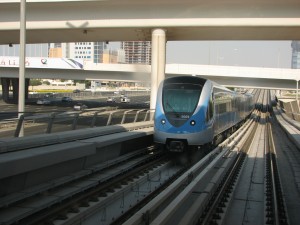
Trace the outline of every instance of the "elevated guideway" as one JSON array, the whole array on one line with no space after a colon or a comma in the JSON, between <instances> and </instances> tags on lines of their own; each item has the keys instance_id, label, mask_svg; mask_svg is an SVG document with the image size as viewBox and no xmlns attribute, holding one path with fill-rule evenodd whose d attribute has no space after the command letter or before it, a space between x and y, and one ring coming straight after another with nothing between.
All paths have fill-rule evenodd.
<instances>
[{"instance_id":1,"label":"elevated guideway","mask_svg":"<svg viewBox=\"0 0 300 225\"><path fill-rule=\"evenodd\" d=\"M150 82L151 78L151 65L119 64L106 64L87 62L77 59L55 58L50 58L28 57L26 60L26 78L43 79L65 79L88 80L126 81L137 82ZM297 82L300 78L300 70L296 69L271 68L253 67L224 66L212 65L175 64L174 64L166 64L165 69L165 77L184 75L198 75L212 80L220 84L230 87L259 88L266 89L297 90ZM0 77L13 78L18 78L19 68L19 57L0 57Z\"/></svg>"},{"instance_id":2,"label":"elevated guideway","mask_svg":"<svg viewBox=\"0 0 300 225\"><path fill-rule=\"evenodd\" d=\"M156 94L159 84L165 77L166 42L176 40L300 40L300 6L297 0L279 0L275 2L271 0L257 0L242 2L238 0L216 0L201 2L194 0L181 1L175 0L160 1L156 0L152 1L121 0L111 1L62 0L58 1L28 0L26 12L26 43L38 43L92 41L152 41L151 86L150 108L154 110L156 102ZM0 2L2 10L0 17L0 44L10 44L19 43L20 33L20 2L16 0L8 1ZM21 78L20 87L24 86L25 81ZM19 99L23 99L21 94Z\"/></svg>"},{"instance_id":3,"label":"elevated guideway","mask_svg":"<svg viewBox=\"0 0 300 225\"><path fill-rule=\"evenodd\" d=\"M176 0L154 1L140 0L124 0L104 1L82 0L27 0L27 43L71 42L80 41L152 41L152 29L161 28L166 30L166 41L181 40L300 40L300 20L299 16L300 6L298 0L254 0L250 1L230 0L220 0L202 1L190 0L184 1ZM0 44L19 43L20 11L20 0L2 0L1 5L0 26Z\"/></svg>"}]
</instances>

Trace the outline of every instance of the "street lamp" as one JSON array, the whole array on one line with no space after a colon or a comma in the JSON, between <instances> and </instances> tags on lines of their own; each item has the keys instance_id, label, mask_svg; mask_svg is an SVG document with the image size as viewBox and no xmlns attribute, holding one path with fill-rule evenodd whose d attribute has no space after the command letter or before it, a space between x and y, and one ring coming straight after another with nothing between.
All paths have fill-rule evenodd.
<instances>
[{"instance_id":1,"label":"street lamp","mask_svg":"<svg viewBox=\"0 0 300 225\"><path fill-rule=\"evenodd\" d=\"M25 63L26 43L26 0L21 0L20 7L20 54L19 61L20 59L19 66L19 88L18 107L18 117L19 119L23 116L25 107ZM24 127L23 122L20 130L19 137L24 135Z\"/></svg>"}]
</instances>

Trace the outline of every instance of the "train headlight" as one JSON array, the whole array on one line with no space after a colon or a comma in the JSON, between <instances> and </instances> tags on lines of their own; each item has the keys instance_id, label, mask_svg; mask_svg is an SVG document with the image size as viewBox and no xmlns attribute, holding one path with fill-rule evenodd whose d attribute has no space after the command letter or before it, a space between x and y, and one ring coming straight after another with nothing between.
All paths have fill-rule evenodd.
<instances>
[{"instance_id":1,"label":"train headlight","mask_svg":"<svg viewBox=\"0 0 300 225\"><path fill-rule=\"evenodd\" d=\"M197 123L193 120L191 122L190 120L190 125L193 126Z\"/></svg>"},{"instance_id":2,"label":"train headlight","mask_svg":"<svg viewBox=\"0 0 300 225\"><path fill-rule=\"evenodd\" d=\"M164 119L163 120L162 118L161 123L163 126L166 122L166 120Z\"/></svg>"}]
</instances>

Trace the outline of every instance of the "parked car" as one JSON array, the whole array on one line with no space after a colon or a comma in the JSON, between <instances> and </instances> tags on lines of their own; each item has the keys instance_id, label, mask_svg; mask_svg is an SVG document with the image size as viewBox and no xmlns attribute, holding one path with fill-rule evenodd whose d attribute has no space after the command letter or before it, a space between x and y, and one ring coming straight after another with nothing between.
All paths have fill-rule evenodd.
<instances>
[{"instance_id":1,"label":"parked car","mask_svg":"<svg viewBox=\"0 0 300 225\"><path fill-rule=\"evenodd\" d=\"M62 97L61 101L64 102L71 102L74 100L72 98L68 97Z\"/></svg>"},{"instance_id":2,"label":"parked car","mask_svg":"<svg viewBox=\"0 0 300 225\"><path fill-rule=\"evenodd\" d=\"M126 97L122 97L121 99L121 103L130 103L130 98L129 98L125 96Z\"/></svg>"},{"instance_id":3,"label":"parked car","mask_svg":"<svg viewBox=\"0 0 300 225\"><path fill-rule=\"evenodd\" d=\"M80 93L80 90L79 89L75 89L74 91L73 89L73 93Z\"/></svg>"},{"instance_id":4,"label":"parked car","mask_svg":"<svg viewBox=\"0 0 300 225\"><path fill-rule=\"evenodd\" d=\"M115 98L111 97L108 97L106 101L108 102L106 103L115 103L116 102Z\"/></svg>"},{"instance_id":5,"label":"parked car","mask_svg":"<svg viewBox=\"0 0 300 225\"><path fill-rule=\"evenodd\" d=\"M74 110L83 110L88 108L86 105L80 102L78 104L77 102L74 106Z\"/></svg>"},{"instance_id":6,"label":"parked car","mask_svg":"<svg viewBox=\"0 0 300 225\"><path fill-rule=\"evenodd\" d=\"M45 93L44 97L47 98L53 98L54 96L54 94L52 93Z\"/></svg>"},{"instance_id":7,"label":"parked car","mask_svg":"<svg viewBox=\"0 0 300 225\"><path fill-rule=\"evenodd\" d=\"M45 99L41 99L37 100L36 104L41 105L50 105L51 103L52 102L48 99L44 98Z\"/></svg>"}]
</instances>

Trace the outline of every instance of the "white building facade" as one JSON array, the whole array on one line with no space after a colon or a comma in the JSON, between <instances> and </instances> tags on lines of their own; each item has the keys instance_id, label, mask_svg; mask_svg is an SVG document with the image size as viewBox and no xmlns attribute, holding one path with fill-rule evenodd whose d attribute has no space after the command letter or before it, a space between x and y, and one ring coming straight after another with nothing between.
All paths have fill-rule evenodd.
<instances>
[{"instance_id":1,"label":"white building facade","mask_svg":"<svg viewBox=\"0 0 300 225\"><path fill-rule=\"evenodd\" d=\"M103 53L106 48L106 43L104 42L77 42L73 43L62 43L63 55L62 57L69 58L78 59L82 59L85 61L91 61L94 63L102 63L103 61Z\"/></svg>"}]
</instances>

